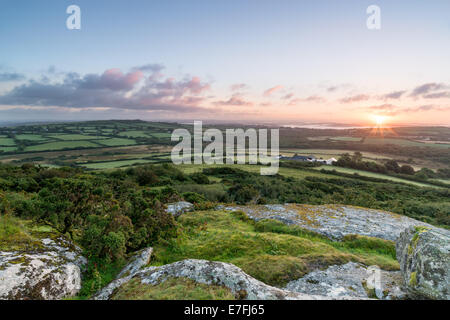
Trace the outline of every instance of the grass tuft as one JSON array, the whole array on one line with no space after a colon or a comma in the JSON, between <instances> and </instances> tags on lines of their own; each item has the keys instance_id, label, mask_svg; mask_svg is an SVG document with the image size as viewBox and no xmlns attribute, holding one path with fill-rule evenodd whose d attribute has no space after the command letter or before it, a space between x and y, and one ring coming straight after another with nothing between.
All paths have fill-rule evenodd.
<instances>
[{"instance_id":1,"label":"grass tuft","mask_svg":"<svg viewBox=\"0 0 450 320\"><path fill-rule=\"evenodd\" d=\"M26 246L30 244L34 241L33 237L30 235L26 227L23 222L19 219L13 216L8 214L4 215L0 215L0 249L2 250L9 251Z\"/></svg>"},{"instance_id":2,"label":"grass tuft","mask_svg":"<svg viewBox=\"0 0 450 320\"><path fill-rule=\"evenodd\" d=\"M151 265L157 266L191 258L233 263L245 272L259 280L271 285L282 286L288 282L300 278L305 274L317 268L322 269L335 264L343 264L351 261L358 262L368 265L377 265L384 270L399 270L399 265L395 258L395 248L393 242L360 236L348 236L341 242L334 242L322 236L295 226L287 226L278 221L270 220L255 222L247 220L239 213L227 213L220 211L196 211L180 216L178 220L180 232L177 238L159 244L154 247L154 258Z\"/></svg>"},{"instance_id":3,"label":"grass tuft","mask_svg":"<svg viewBox=\"0 0 450 320\"><path fill-rule=\"evenodd\" d=\"M135 278L125 284L116 291L112 298L114 300L236 300L230 289L222 286L202 284L186 278L170 278L156 285L150 285L142 284L140 280Z\"/></svg>"}]
</instances>

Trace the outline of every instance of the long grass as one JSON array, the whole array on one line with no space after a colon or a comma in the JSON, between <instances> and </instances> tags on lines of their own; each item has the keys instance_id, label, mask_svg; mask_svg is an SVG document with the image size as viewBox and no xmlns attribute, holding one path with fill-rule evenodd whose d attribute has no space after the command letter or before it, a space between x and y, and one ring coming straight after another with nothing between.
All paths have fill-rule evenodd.
<instances>
[{"instance_id":1,"label":"long grass","mask_svg":"<svg viewBox=\"0 0 450 320\"><path fill-rule=\"evenodd\" d=\"M268 284L281 286L292 280L297 279L316 268L323 268L335 264L341 264L351 261L359 262L368 265L375 265L388 270L398 270L398 264L395 258L395 250L392 242L360 237L346 239L340 243L329 240L317 234L295 227L287 226L275 221L264 221L256 223L248 219L244 215L226 213L221 211L198 211L182 215L178 221L181 230L178 237L155 246L155 256L151 265L161 265L189 258L203 259L233 263L252 276Z\"/></svg>"},{"instance_id":2,"label":"long grass","mask_svg":"<svg viewBox=\"0 0 450 320\"><path fill-rule=\"evenodd\" d=\"M137 279L133 279L118 289L113 295L112 300L234 300L235 298L230 289L217 285L210 285L202 284L186 278L170 278L165 281L156 285L147 285L143 284Z\"/></svg>"}]
</instances>

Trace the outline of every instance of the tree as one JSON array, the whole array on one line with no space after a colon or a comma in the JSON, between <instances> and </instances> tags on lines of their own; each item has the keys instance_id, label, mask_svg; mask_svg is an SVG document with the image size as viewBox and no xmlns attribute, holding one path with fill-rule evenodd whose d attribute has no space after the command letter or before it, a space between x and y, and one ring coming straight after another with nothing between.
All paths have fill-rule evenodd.
<instances>
[{"instance_id":1,"label":"tree","mask_svg":"<svg viewBox=\"0 0 450 320\"><path fill-rule=\"evenodd\" d=\"M260 194L259 191L252 186L250 185L237 185L229 189L229 193L232 194L234 193L234 199L237 203L242 204L249 203L247 202L257 203L258 199L260 198Z\"/></svg>"},{"instance_id":2,"label":"tree","mask_svg":"<svg viewBox=\"0 0 450 320\"><path fill-rule=\"evenodd\" d=\"M354 152L354 153L352 157L352 161L357 163L362 161L363 157L362 153L358 151Z\"/></svg>"},{"instance_id":3,"label":"tree","mask_svg":"<svg viewBox=\"0 0 450 320\"><path fill-rule=\"evenodd\" d=\"M210 182L208 178L205 174L198 172L191 175L191 179L198 184L209 184L209 182Z\"/></svg>"},{"instance_id":4,"label":"tree","mask_svg":"<svg viewBox=\"0 0 450 320\"><path fill-rule=\"evenodd\" d=\"M36 201L37 214L40 219L49 219L57 230L64 234L69 234L72 238L73 228L76 226L81 226L84 220L89 214L93 213L103 207L98 205L99 200L99 196L95 195L89 182L72 179L66 179L54 178L51 184L44 188L38 193Z\"/></svg>"},{"instance_id":5,"label":"tree","mask_svg":"<svg viewBox=\"0 0 450 320\"><path fill-rule=\"evenodd\" d=\"M396 161L394 160L388 160L385 164L386 169L391 172L398 173L400 172L400 167Z\"/></svg>"},{"instance_id":6,"label":"tree","mask_svg":"<svg viewBox=\"0 0 450 320\"><path fill-rule=\"evenodd\" d=\"M421 177L427 179L432 178L436 178L436 175L433 170L423 167L425 168L421 168L416 174L416 176Z\"/></svg>"},{"instance_id":7,"label":"tree","mask_svg":"<svg viewBox=\"0 0 450 320\"><path fill-rule=\"evenodd\" d=\"M402 165L400 168L400 173L410 175L414 175L415 171L413 167L409 165Z\"/></svg>"},{"instance_id":8,"label":"tree","mask_svg":"<svg viewBox=\"0 0 450 320\"><path fill-rule=\"evenodd\" d=\"M437 170L437 174L439 178L446 179L450 179L450 169L448 168L441 168Z\"/></svg>"},{"instance_id":9,"label":"tree","mask_svg":"<svg viewBox=\"0 0 450 320\"><path fill-rule=\"evenodd\" d=\"M139 168L135 170L136 174L136 179L140 186L150 185L148 186L156 185L159 181L159 179L157 175L152 171L147 168Z\"/></svg>"}]
</instances>

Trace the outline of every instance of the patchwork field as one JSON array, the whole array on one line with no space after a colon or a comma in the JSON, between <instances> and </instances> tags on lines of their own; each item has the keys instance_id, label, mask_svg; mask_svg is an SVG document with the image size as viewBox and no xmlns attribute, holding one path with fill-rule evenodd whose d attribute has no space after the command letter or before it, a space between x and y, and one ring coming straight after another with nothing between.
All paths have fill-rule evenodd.
<instances>
[{"instance_id":1,"label":"patchwork field","mask_svg":"<svg viewBox=\"0 0 450 320\"><path fill-rule=\"evenodd\" d=\"M13 146L14 147L0 146L0 151L5 152L13 152L17 150L17 147Z\"/></svg>"},{"instance_id":2,"label":"patchwork field","mask_svg":"<svg viewBox=\"0 0 450 320\"><path fill-rule=\"evenodd\" d=\"M450 148L450 144L438 143L424 143L416 141L413 141L405 139L383 138L377 138L367 137L369 138L365 138L364 143L367 144L391 144L403 146L427 147L448 148Z\"/></svg>"},{"instance_id":3,"label":"patchwork field","mask_svg":"<svg viewBox=\"0 0 450 320\"><path fill-rule=\"evenodd\" d=\"M147 137L149 136L149 132L132 130L133 131L129 131L121 132L117 135L121 136L133 138L142 137Z\"/></svg>"},{"instance_id":4,"label":"patchwork field","mask_svg":"<svg viewBox=\"0 0 450 320\"><path fill-rule=\"evenodd\" d=\"M19 140L36 141L43 141L48 140L48 138L41 135L35 134L18 134L17 136L16 134L16 139Z\"/></svg>"},{"instance_id":5,"label":"patchwork field","mask_svg":"<svg viewBox=\"0 0 450 320\"><path fill-rule=\"evenodd\" d=\"M171 131L175 128L187 127L179 124L163 123L154 123L135 120L131 121L95 121L87 122L26 125L14 127L0 128L0 152L11 155L10 159L15 159L18 154L30 152L50 152L58 150L76 149L77 150L87 150L91 148L100 148L160 144L164 145L170 142Z\"/></svg>"},{"instance_id":6,"label":"patchwork field","mask_svg":"<svg viewBox=\"0 0 450 320\"><path fill-rule=\"evenodd\" d=\"M48 137L59 140L69 141L88 140L93 140L105 138L107 137L85 135L79 134L59 134L57 135L49 135Z\"/></svg>"},{"instance_id":7,"label":"patchwork field","mask_svg":"<svg viewBox=\"0 0 450 320\"><path fill-rule=\"evenodd\" d=\"M41 144L30 146L25 148L25 151L43 151L50 150L48 151L55 150L71 149L78 148L92 148L99 147L99 145L95 143L88 141L62 141L60 142L52 142Z\"/></svg>"},{"instance_id":8,"label":"patchwork field","mask_svg":"<svg viewBox=\"0 0 450 320\"><path fill-rule=\"evenodd\" d=\"M91 162L139 159L151 156L171 157L168 153L170 151L170 147L162 145L132 145L134 146L112 147L106 147L86 149L78 149L51 151L36 152L30 153L23 153L11 155L0 155L0 162L7 163L18 163L33 162L42 165L54 164L57 162L62 165L75 165L80 162ZM12 148L10 147L2 147L5 148Z\"/></svg>"},{"instance_id":9,"label":"patchwork field","mask_svg":"<svg viewBox=\"0 0 450 320\"><path fill-rule=\"evenodd\" d=\"M170 152L174 144L170 140L171 132L176 128L185 128L189 130L191 126L172 123L159 123L139 121L115 121L96 121L73 123L25 125L12 128L0 128L0 162L21 164L31 162L41 165L58 167L65 166L83 167L92 170L103 170L126 167L149 163L170 162ZM344 153L352 154L356 151L351 145L368 146L369 151L361 150L363 161L370 161L382 165L389 160L394 160L400 165L407 165L418 171L425 167L435 170L448 168L448 150L446 142L450 137L450 131L446 128L403 128L395 130L399 137L376 137L367 132L364 138L364 131L332 130L322 131L315 129L300 129L280 134L280 141L292 139L285 134L302 136L298 145L316 145L321 147L315 148L306 148L294 147L281 149L280 154L285 156L302 155L312 155L320 159L339 158ZM423 186L429 186L427 182L422 183L363 171L332 167L342 173L358 174L362 176L374 177ZM304 178L306 171L286 168L280 168L280 175ZM261 167L250 165L236 165L250 172L259 172ZM188 166L183 166L183 171L201 171L203 166ZM431 180L439 184L448 181L442 176L436 176ZM307 171L310 176L323 176L317 169ZM402 148L413 148L393 154L397 147ZM385 144L390 144L390 147L383 148ZM226 126L217 126L223 130Z\"/></svg>"}]
</instances>

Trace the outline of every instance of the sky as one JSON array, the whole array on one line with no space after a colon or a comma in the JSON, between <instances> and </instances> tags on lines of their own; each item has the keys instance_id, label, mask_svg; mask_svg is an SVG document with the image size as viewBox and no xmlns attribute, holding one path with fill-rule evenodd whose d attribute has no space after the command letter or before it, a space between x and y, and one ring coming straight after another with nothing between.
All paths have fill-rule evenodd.
<instances>
[{"instance_id":1,"label":"sky","mask_svg":"<svg viewBox=\"0 0 450 320\"><path fill-rule=\"evenodd\" d=\"M375 123L417 125L450 125L450 0L414 1L317 0L313 1L289 0L130 0L126 1L80 0L2 0L0 14L0 121L39 121L113 119L167 120L172 121L210 120L291 123L338 123L368 125ZM69 5L77 5L81 11L81 30L68 30L66 22L70 15L65 11ZM371 14L366 11L371 4L380 7L380 29L368 29L366 22Z\"/></svg>"}]
</instances>

